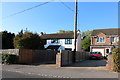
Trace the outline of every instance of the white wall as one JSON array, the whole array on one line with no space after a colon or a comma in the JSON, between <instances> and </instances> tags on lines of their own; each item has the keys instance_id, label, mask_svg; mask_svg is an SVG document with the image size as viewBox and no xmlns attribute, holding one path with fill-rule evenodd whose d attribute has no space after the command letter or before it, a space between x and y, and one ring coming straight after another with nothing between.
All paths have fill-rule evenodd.
<instances>
[{"instance_id":1,"label":"white wall","mask_svg":"<svg viewBox=\"0 0 120 80\"><path fill-rule=\"evenodd\" d=\"M74 39L72 39L72 44L65 44L65 39L59 39L60 41L60 43L51 43L51 40L47 40L47 45L46 43L45 48L50 45L61 45L61 49L64 50L66 49L64 48L71 48L73 51L74 47Z\"/></svg>"},{"instance_id":2,"label":"white wall","mask_svg":"<svg viewBox=\"0 0 120 80\"><path fill-rule=\"evenodd\" d=\"M60 48L61 50L65 50L65 48L71 48L72 49L72 51L74 50L74 41L76 40L72 39L72 44L65 44L65 39L59 39L60 40L60 43L51 43L51 40L47 40L47 44L45 45L45 48L47 48L47 46L49 46L49 45L61 45L61 47ZM80 44L78 44L79 46L81 43L80 43L81 41L79 40L80 42L77 43L80 43ZM78 36L78 37L81 37L81 36ZM78 38L77 39L78 39ZM81 38L80 38L81 39ZM77 44L76 45L77 45ZM80 49L81 50L81 49Z\"/></svg>"}]
</instances>

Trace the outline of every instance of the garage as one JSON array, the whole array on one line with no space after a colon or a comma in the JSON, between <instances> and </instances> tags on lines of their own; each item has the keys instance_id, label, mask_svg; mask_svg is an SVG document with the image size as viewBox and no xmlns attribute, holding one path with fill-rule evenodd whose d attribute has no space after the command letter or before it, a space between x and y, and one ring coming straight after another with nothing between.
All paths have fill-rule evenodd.
<instances>
[{"instance_id":1,"label":"garage","mask_svg":"<svg viewBox=\"0 0 120 80\"><path fill-rule=\"evenodd\" d=\"M104 53L104 49L92 49L92 52L101 52L103 56L105 56Z\"/></svg>"}]
</instances>

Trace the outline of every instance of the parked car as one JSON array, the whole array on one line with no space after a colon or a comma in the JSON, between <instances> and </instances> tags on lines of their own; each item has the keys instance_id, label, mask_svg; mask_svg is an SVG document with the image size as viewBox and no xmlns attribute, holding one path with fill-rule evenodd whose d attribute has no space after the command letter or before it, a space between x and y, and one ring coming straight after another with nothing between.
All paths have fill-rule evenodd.
<instances>
[{"instance_id":1,"label":"parked car","mask_svg":"<svg viewBox=\"0 0 120 80\"><path fill-rule=\"evenodd\" d=\"M103 59L102 53L100 52L91 52L90 55L90 57L88 58L93 59L100 59L98 60Z\"/></svg>"}]
</instances>

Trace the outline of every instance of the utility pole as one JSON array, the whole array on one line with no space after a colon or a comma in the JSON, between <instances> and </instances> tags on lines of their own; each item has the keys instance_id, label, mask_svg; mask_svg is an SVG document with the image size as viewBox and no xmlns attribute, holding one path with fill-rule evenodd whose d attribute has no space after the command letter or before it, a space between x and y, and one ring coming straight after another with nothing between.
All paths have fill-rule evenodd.
<instances>
[{"instance_id":1,"label":"utility pole","mask_svg":"<svg viewBox=\"0 0 120 80\"><path fill-rule=\"evenodd\" d=\"M75 62L75 58L76 46L77 33L77 22L78 10L78 0L75 0L75 8L74 21L74 49L73 62Z\"/></svg>"}]
</instances>

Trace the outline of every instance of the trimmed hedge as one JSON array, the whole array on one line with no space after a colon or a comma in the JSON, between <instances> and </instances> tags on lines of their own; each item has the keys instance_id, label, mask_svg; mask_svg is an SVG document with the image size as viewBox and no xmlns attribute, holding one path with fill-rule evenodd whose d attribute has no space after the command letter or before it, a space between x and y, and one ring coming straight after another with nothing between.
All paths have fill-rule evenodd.
<instances>
[{"instance_id":1,"label":"trimmed hedge","mask_svg":"<svg viewBox=\"0 0 120 80\"><path fill-rule=\"evenodd\" d=\"M115 48L112 53L113 57L113 70L116 72L120 72L120 48Z\"/></svg>"},{"instance_id":2,"label":"trimmed hedge","mask_svg":"<svg viewBox=\"0 0 120 80\"><path fill-rule=\"evenodd\" d=\"M13 64L18 62L18 56L17 55L9 54L3 53L5 54L1 54L2 62L2 64Z\"/></svg>"}]
</instances>

